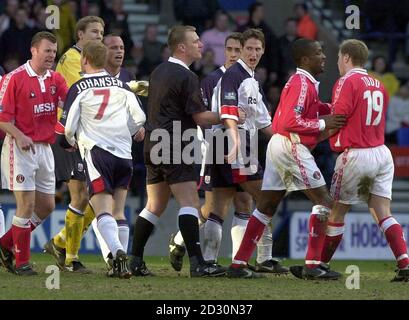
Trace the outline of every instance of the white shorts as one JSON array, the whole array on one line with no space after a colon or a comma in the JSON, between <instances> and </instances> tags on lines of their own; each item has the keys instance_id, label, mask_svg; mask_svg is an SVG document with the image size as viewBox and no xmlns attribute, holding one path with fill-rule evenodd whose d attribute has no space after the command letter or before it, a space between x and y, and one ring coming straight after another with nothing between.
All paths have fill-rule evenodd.
<instances>
[{"instance_id":1,"label":"white shorts","mask_svg":"<svg viewBox=\"0 0 409 320\"><path fill-rule=\"evenodd\" d=\"M331 194L335 200L345 204L355 204L361 202L367 202L370 194L372 194L390 199L392 195L392 185L394 173L394 165L392 156L390 150L384 145L375 148L355 149L346 150L338 156L331 184Z\"/></svg>"},{"instance_id":2,"label":"white shorts","mask_svg":"<svg viewBox=\"0 0 409 320\"><path fill-rule=\"evenodd\" d=\"M3 143L1 155L1 174L2 188L14 191L37 191L49 194L55 194L55 189L54 159L51 146L45 143L34 143L35 155L31 149L27 151L20 150L14 138L7 135Z\"/></svg>"},{"instance_id":3,"label":"white shorts","mask_svg":"<svg viewBox=\"0 0 409 320\"><path fill-rule=\"evenodd\" d=\"M262 190L287 190L288 192L322 187L326 184L320 170L317 166L314 158L308 148L301 144L292 143L288 138L279 134L274 134L270 140L267 148L266 157L266 162L262 186Z\"/></svg>"}]
</instances>

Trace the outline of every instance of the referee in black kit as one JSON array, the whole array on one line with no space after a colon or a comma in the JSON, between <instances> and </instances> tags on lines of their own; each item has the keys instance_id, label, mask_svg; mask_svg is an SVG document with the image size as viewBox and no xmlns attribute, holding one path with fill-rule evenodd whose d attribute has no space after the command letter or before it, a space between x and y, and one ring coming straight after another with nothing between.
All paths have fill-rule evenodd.
<instances>
[{"instance_id":1,"label":"referee in black kit","mask_svg":"<svg viewBox=\"0 0 409 320\"><path fill-rule=\"evenodd\" d=\"M134 276L144 276L151 275L143 260L144 248L159 218L165 210L171 194L175 197L180 207L178 218L179 227L186 244L190 262L190 277L222 276L226 269L215 264L205 263L200 247L198 221L200 206L196 186L196 175L193 164L185 164L181 158L183 148L189 143L182 141L183 132L188 129L195 129L197 125L204 126L220 123L219 115L206 109L201 94L199 79L188 67L194 62L201 59L201 50L203 46L193 26L176 26L169 31L168 43L171 53L169 60L158 66L151 74L148 102L148 111L144 149L144 158L147 171L147 203L145 207L140 213L135 223L130 267ZM167 132L169 144L160 152L156 152L155 145L161 142L155 137L158 132ZM165 159L158 164L158 158ZM176 131L175 127L181 128Z\"/></svg>"}]
</instances>

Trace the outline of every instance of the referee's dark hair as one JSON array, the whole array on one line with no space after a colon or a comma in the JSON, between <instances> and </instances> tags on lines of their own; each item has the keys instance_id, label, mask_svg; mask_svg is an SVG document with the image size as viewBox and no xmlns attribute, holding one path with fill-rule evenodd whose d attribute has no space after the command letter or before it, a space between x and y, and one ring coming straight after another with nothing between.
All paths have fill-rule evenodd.
<instances>
[{"instance_id":1,"label":"referee's dark hair","mask_svg":"<svg viewBox=\"0 0 409 320\"><path fill-rule=\"evenodd\" d=\"M172 54L174 53L178 45L185 42L186 37L186 33L189 32L195 32L196 28L192 26L184 25L174 26L169 32L168 39L168 46Z\"/></svg>"},{"instance_id":2,"label":"referee's dark hair","mask_svg":"<svg viewBox=\"0 0 409 320\"><path fill-rule=\"evenodd\" d=\"M36 47L40 44L41 40L45 39L49 41L54 44L57 43L57 39L55 35L53 33L46 31L40 31L42 32L37 32L33 37L31 41L31 47Z\"/></svg>"},{"instance_id":3,"label":"referee's dark hair","mask_svg":"<svg viewBox=\"0 0 409 320\"><path fill-rule=\"evenodd\" d=\"M314 40L309 39L305 38L300 38L302 39L298 39L293 42L291 50L293 59L297 66L301 66L302 58L311 56L313 53L314 48L313 44L317 42Z\"/></svg>"}]
</instances>

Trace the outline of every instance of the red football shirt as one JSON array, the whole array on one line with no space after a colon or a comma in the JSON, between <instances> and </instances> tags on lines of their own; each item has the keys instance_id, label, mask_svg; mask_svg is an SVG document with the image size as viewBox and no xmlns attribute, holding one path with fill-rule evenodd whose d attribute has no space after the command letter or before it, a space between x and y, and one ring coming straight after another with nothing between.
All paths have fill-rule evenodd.
<instances>
[{"instance_id":1,"label":"red football shirt","mask_svg":"<svg viewBox=\"0 0 409 320\"><path fill-rule=\"evenodd\" d=\"M38 76L31 67L29 61L3 77L0 83L0 121L5 122L13 122L16 127L35 142L53 143L55 140L55 132L54 128L57 121L57 108L60 101L64 101L68 90L65 80L59 73L50 70L43 76Z\"/></svg>"},{"instance_id":2,"label":"red football shirt","mask_svg":"<svg viewBox=\"0 0 409 320\"><path fill-rule=\"evenodd\" d=\"M335 151L341 152L347 148L365 148L376 147L384 144L385 126L386 113L389 100L386 90L380 81L368 75L366 70L358 68L354 68L336 82L333 91L333 113L338 114L342 114L347 116L347 122L346 126L340 129L338 133L330 138L331 148Z\"/></svg>"},{"instance_id":3,"label":"red football shirt","mask_svg":"<svg viewBox=\"0 0 409 320\"><path fill-rule=\"evenodd\" d=\"M330 114L330 105L326 103L321 102L318 96L318 88L319 82L310 74L306 71L301 69L297 69L297 73L291 77L285 86L281 94L280 101L274 117L272 127L274 133L278 133L287 137L294 143L302 143L310 149L314 148L318 142L318 138L320 133L319 115Z\"/></svg>"}]
</instances>

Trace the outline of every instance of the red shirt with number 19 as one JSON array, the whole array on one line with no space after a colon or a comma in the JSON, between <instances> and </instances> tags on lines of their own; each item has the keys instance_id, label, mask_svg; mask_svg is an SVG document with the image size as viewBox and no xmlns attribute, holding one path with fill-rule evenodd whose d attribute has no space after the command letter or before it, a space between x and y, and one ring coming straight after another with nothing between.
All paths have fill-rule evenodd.
<instances>
[{"instance_id":1,"label":"red shirt with number 19","mask_svg":"<svg viewBox=\"0 0 409 320\"><path fill-rule=\"evenodd\" d=\"M50 70L43 76L37 75L30 65L29 61L3 77L0 83L0 121L5 122L13 122L16 127L35 142L54 143L55 139L55 125L57 121L57 109L59 102L65 100L68 89L64 78L58 73Z\"/></svg>"},{"instance_id":2,"label":"red shirt with number 19","mask_svg":"<svg viewBox=\"0 0 409 320\"><path fill-rule=\"evenodd\" d=\"M388 103L389 98L384 87L380 81L368 75L366 70L359 68L352 69L337 81L333 89L333 99L332 101L334 114L342 114L347 116L347 124L336 134L330 138L331 148L335 151L341 152L348 148L365 148L376 147L384 144L385 126L385 120Z\"/></svg>"}]
</instances>

